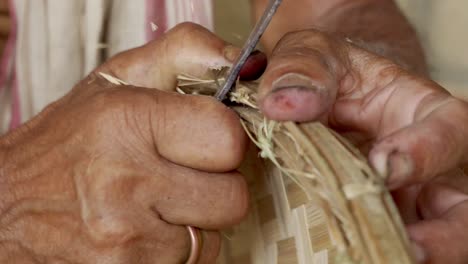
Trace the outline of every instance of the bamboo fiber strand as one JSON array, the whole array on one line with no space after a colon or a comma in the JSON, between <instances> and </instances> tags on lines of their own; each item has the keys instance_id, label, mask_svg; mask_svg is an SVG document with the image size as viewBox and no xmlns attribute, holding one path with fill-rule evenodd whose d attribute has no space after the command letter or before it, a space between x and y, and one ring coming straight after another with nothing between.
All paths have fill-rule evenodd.
<instances>
[{"instance_id":1,"label":"bamboo fiber strand","mask_svg":"<svg viewBox=\"0 0 468 264\"><path fill-rule=\"evenodd\" d=\"M256 175L258 183L251 179L249 182L254 191L253 212L245 222L232 230L222 255L221 263L231 263L326 264L330 263L349 264L388 264L392 263L405 264L415 263L409 252L409 242L394 203L384 185L383 179L370 168L359 151L337 134L319 123L298 124L290 122L281 123L268 120L257 110L255 84L238 84L236 90L230 96L231 100L245 104L232 108L241 116L241 122L254 143L259 147L261 157L269 160L270 164L265 164L265 174ZM199 80L189 76L180 76L178 91L187 94L214 95L218 81ZM109 75L101 74L102 77L118 85L125 83Z\"/></svg>"},{"instance_id":2,"label":"bamboo fiber strand","mask_svg":"<svg viewBox=\"0 0 468 264\"><path fill-rule=\"evenodd\" d=\"M282 238L266 237L264 244L276 244L276 263L366 263L373 264L402 263L414 263L408 250L409 243L397 210L384 184L383 179L372 170L358 150L337 134L319 123L300 124L289 122L280 123L265 119L258 110L256 101L255 84L238 83L236 90L229 95L232 102L243 104L232 108L240 115L242 123L252 141L256 144L260 151L259 155L273 164L266 174L276 174L275 178L285 177L272 191L270 196L288 200L286 209L281 206L283 230L292 230L291 226L296 226L296 232L290 231L288 236ZM211 95L217 90L217 80L202 80L189 76L180 76L179 81L179 90L189 94ZM272 211L271 198L268 206L263 199L257 200L260 214L260 225L270 223L277 216ZM311 207L318 206L320 210L314 215L305 212ZM323 243L313 241L318 237L322 238ZM288 195L281 196L283 189Z\"/></svg>"}]
</instances>

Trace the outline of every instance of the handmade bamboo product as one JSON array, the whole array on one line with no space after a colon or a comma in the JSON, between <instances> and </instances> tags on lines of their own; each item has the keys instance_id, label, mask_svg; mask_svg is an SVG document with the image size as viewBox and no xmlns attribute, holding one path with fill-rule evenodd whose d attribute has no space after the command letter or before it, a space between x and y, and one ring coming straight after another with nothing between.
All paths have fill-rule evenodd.
<instances>
[{"instance_id":1,"label":"handmade bamboo product","mask_svg":"<svg viewBox=\"0 0 468 264\"><path fill-rule=\"evenodd\" d=\"M229 96L230 100L242 106L232 107L240 116L241 122L252 141L260 150L261 161L255 151L250 151L242 169L247 177L252 195L252 210L248 218L240 225L225 233L226 240L219 260L219 264L362 264L409 264L414 262L409 250L409 242L397 210L384 184L384 179L373 171L359 151L333 131L318 123L299 124L291 122L280 123L265 119L257 109L255 84L238 83L237 87ZM219 86L218 72L212 80L203 80L188 76L179 76L178 92L192 94L213 95ZM101 72L102 77L117 85L127 83Z\"/></svg>"},{"instance_id":2,"label":"handmade bamboo product","mask_svg":"<svg viewBox=\"0 0 468 264\"><path fill-rule=\"evenodd\" d=\"M261 161L256 153L250 153L243 169L248 178L252 195L252 212L245 222L225 233L226 239L219 263L252 264L276 263L287 264L299 263L308 264L342 263L385 264L394 263L403 264L414 263L409 251L409 243L401 220L389 193L384 186L384 179L373 171L359 151L333 131L318 123L297 124L290 122L279 123L265 119L257 109L255 84L239 83L230 96L230 100L240 105L232 108L240 115L242 123L252 141L260 151ZM188 76L180 76L178 91L182 93L212 95L218 87L218 79L210 80L202 80Z\"/></svg>"}]
</instances>

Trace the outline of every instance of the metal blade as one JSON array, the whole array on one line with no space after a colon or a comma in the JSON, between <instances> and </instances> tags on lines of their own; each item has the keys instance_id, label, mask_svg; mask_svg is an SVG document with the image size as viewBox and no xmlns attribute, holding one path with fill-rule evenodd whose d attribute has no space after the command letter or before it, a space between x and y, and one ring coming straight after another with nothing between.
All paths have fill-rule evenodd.
<instances>
[{"instance_id":1,"label":"metal blade","mask_svg":"<svg viewBox=\"0 0 468 264\"><path fill-rule=\"evenodd\" d=\"M257 45L261 37L266 30L282 1L283 0L271 0L267 8L251 33L239 56L234 63L233 67L231 69L228 74L225 82L220 90L219 89L215 95L215 98L220 101L224 100L226 96L234 86L238 78L240 72L250 55Z\"/></svg>"}]
</instances>

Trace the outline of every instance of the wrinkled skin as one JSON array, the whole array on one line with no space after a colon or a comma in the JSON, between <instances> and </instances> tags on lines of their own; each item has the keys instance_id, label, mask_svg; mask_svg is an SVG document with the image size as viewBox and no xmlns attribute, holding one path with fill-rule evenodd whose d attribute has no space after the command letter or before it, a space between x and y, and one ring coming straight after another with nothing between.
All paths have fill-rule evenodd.
<instances>
[{"instance_id":1,"label":"wrinkled skin","mask_svg":"<svg viewBox=\"0 0 468 264\"><path fill-rule=\"evenodd\" d=\"M459 169L467 163L468 143L468 103L453 97L436 83L406 71L391 61L371 53L345 40L313 30L288 33L276 46L260 85L261 109L267 117L278 120L309 121L320 120L345 135L367 153L371 164L379 173L387 177L388 187L394 191L395 198L405 220L419 260L426 263L468 263L468 194L468 177Z\"/></svg>"},{"instance_id":2,"label":"wrinkled skin","mask_svg":"<svg viewBox=\"0 0 468 264\"><path fill-rule=\"evenodd\" d=\"M272 56L261 86L263 112L272 119L304 121L318 120L327 123L357 144L368 157L375 169L385 176L408 229L416 257L422 263L445 263L468 264L468 178L461 169L467 165L468 108L466 103L450 96L442 87L422 76L427 76L427 69L422 49L415 31L393 0L283 0L282 6L263 38L263 44L267 53ZM268 0L252 0L254 11L254 19L258 19L267 4ZM321 33L308 28L318 28L334 34ZM345 36L354 43L344 41ZM391 59L386 60L376 54Z\"/></svg>"},{"instance_id":3,"label":"wrinkled skin","mask_svg":"<svg viewBox=\"0 0 468 264\"><path fill-rule=\"evenodd\" d=\"M26 125L1 139L2 177L2 219L0 223L1 255L5 259L14 257L31 263L43 261L90 263L124 263L137 259L139 263L166 263L183 262L187 255L189 245L186 230L180 225L193 225L205 229L206 242L201 263L212 263L219 249L219 238L215 230L237 223L246 214L248 197L245 182L239 174L232 172L242 160L246 138L234 114L222 105L209 98L186 96L144 88L126 86L116 87L102 80L96 75L91 75L77 86L71 93L52 105ZM370 162L379 173L387 176L389 187L399 193L396 197L420 260L429 263L466 263L468 256L466 247L468 214L465 176L458 168L467 163L468 107L466 103L454 98L436 83L410 73L391 61L378 56L342 39L313 30L307 30L286 34L273 51L260 86L261 111L272 119L302 121L320 120L341 132L368 153ZM164 39L118 56L97 70L110 73L136 86L173 90L176 74L182 72L203 76L207 67L229 65L238 52L198 26L185 24L170 32Z\"/></svg>"},{"instance_id":4,"label":"wrinkled skin","mask_svg":"<svg viewBox=\"0 0 468 264\"><path fill-rule=\"evenodd\" d=\"M203 28L190 24L182 24L166 34L164 38L116 56L82 81L65 97L47 107L43 112L17 130L0 139L1 182L0 187L0 263L182 263L187 259L190 246L189 236L185 224L203 229L204 245L200 263L213 263L219 251L220 241L218 230L238 223L247 214L249 196L244 178L235 170L242 161L246 146L246 137L235 113L211 97L185 96L173 93L177 73L186 73L201 77L211 67L229 66L240 50L226 44ZM116 86L101 77L98 72L109 73L133 85Z\"/></svg>"}]
</instances>

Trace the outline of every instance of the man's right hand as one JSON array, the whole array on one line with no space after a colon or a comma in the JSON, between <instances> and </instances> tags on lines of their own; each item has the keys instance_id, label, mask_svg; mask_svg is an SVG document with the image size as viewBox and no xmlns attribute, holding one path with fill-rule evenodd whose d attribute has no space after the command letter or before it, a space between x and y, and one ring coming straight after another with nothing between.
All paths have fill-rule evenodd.
<instances>
[{"instance_id":1,"label":"man's right hand","mask_svg":"<svg viewBox=\"0 0 468 264\"><path fill-rule=\"evenodd\" d=\"M213 263L219 251L220 239L217 230L237 223L246 215L249 201L247 187L244 178L235 170L243 159L246 143L246 137L236 114L213 98L181 95L167 91L174 89L176 74L183 73L201 76L210 67L229 66L239 50L229 46L205 29L192 24L183 24L170 31L161 39L139 48L116 56L78 84L68 95L48 107L35 118L0 140L0 263L181 263L187 259L190 246L189 234L184 226L189 225L203 229L204 243L200 263ZM161 90L125 85L117 86L101 77L100 72L112 75L134 85L156 88Z\"/></svg>"}]
</instances>

